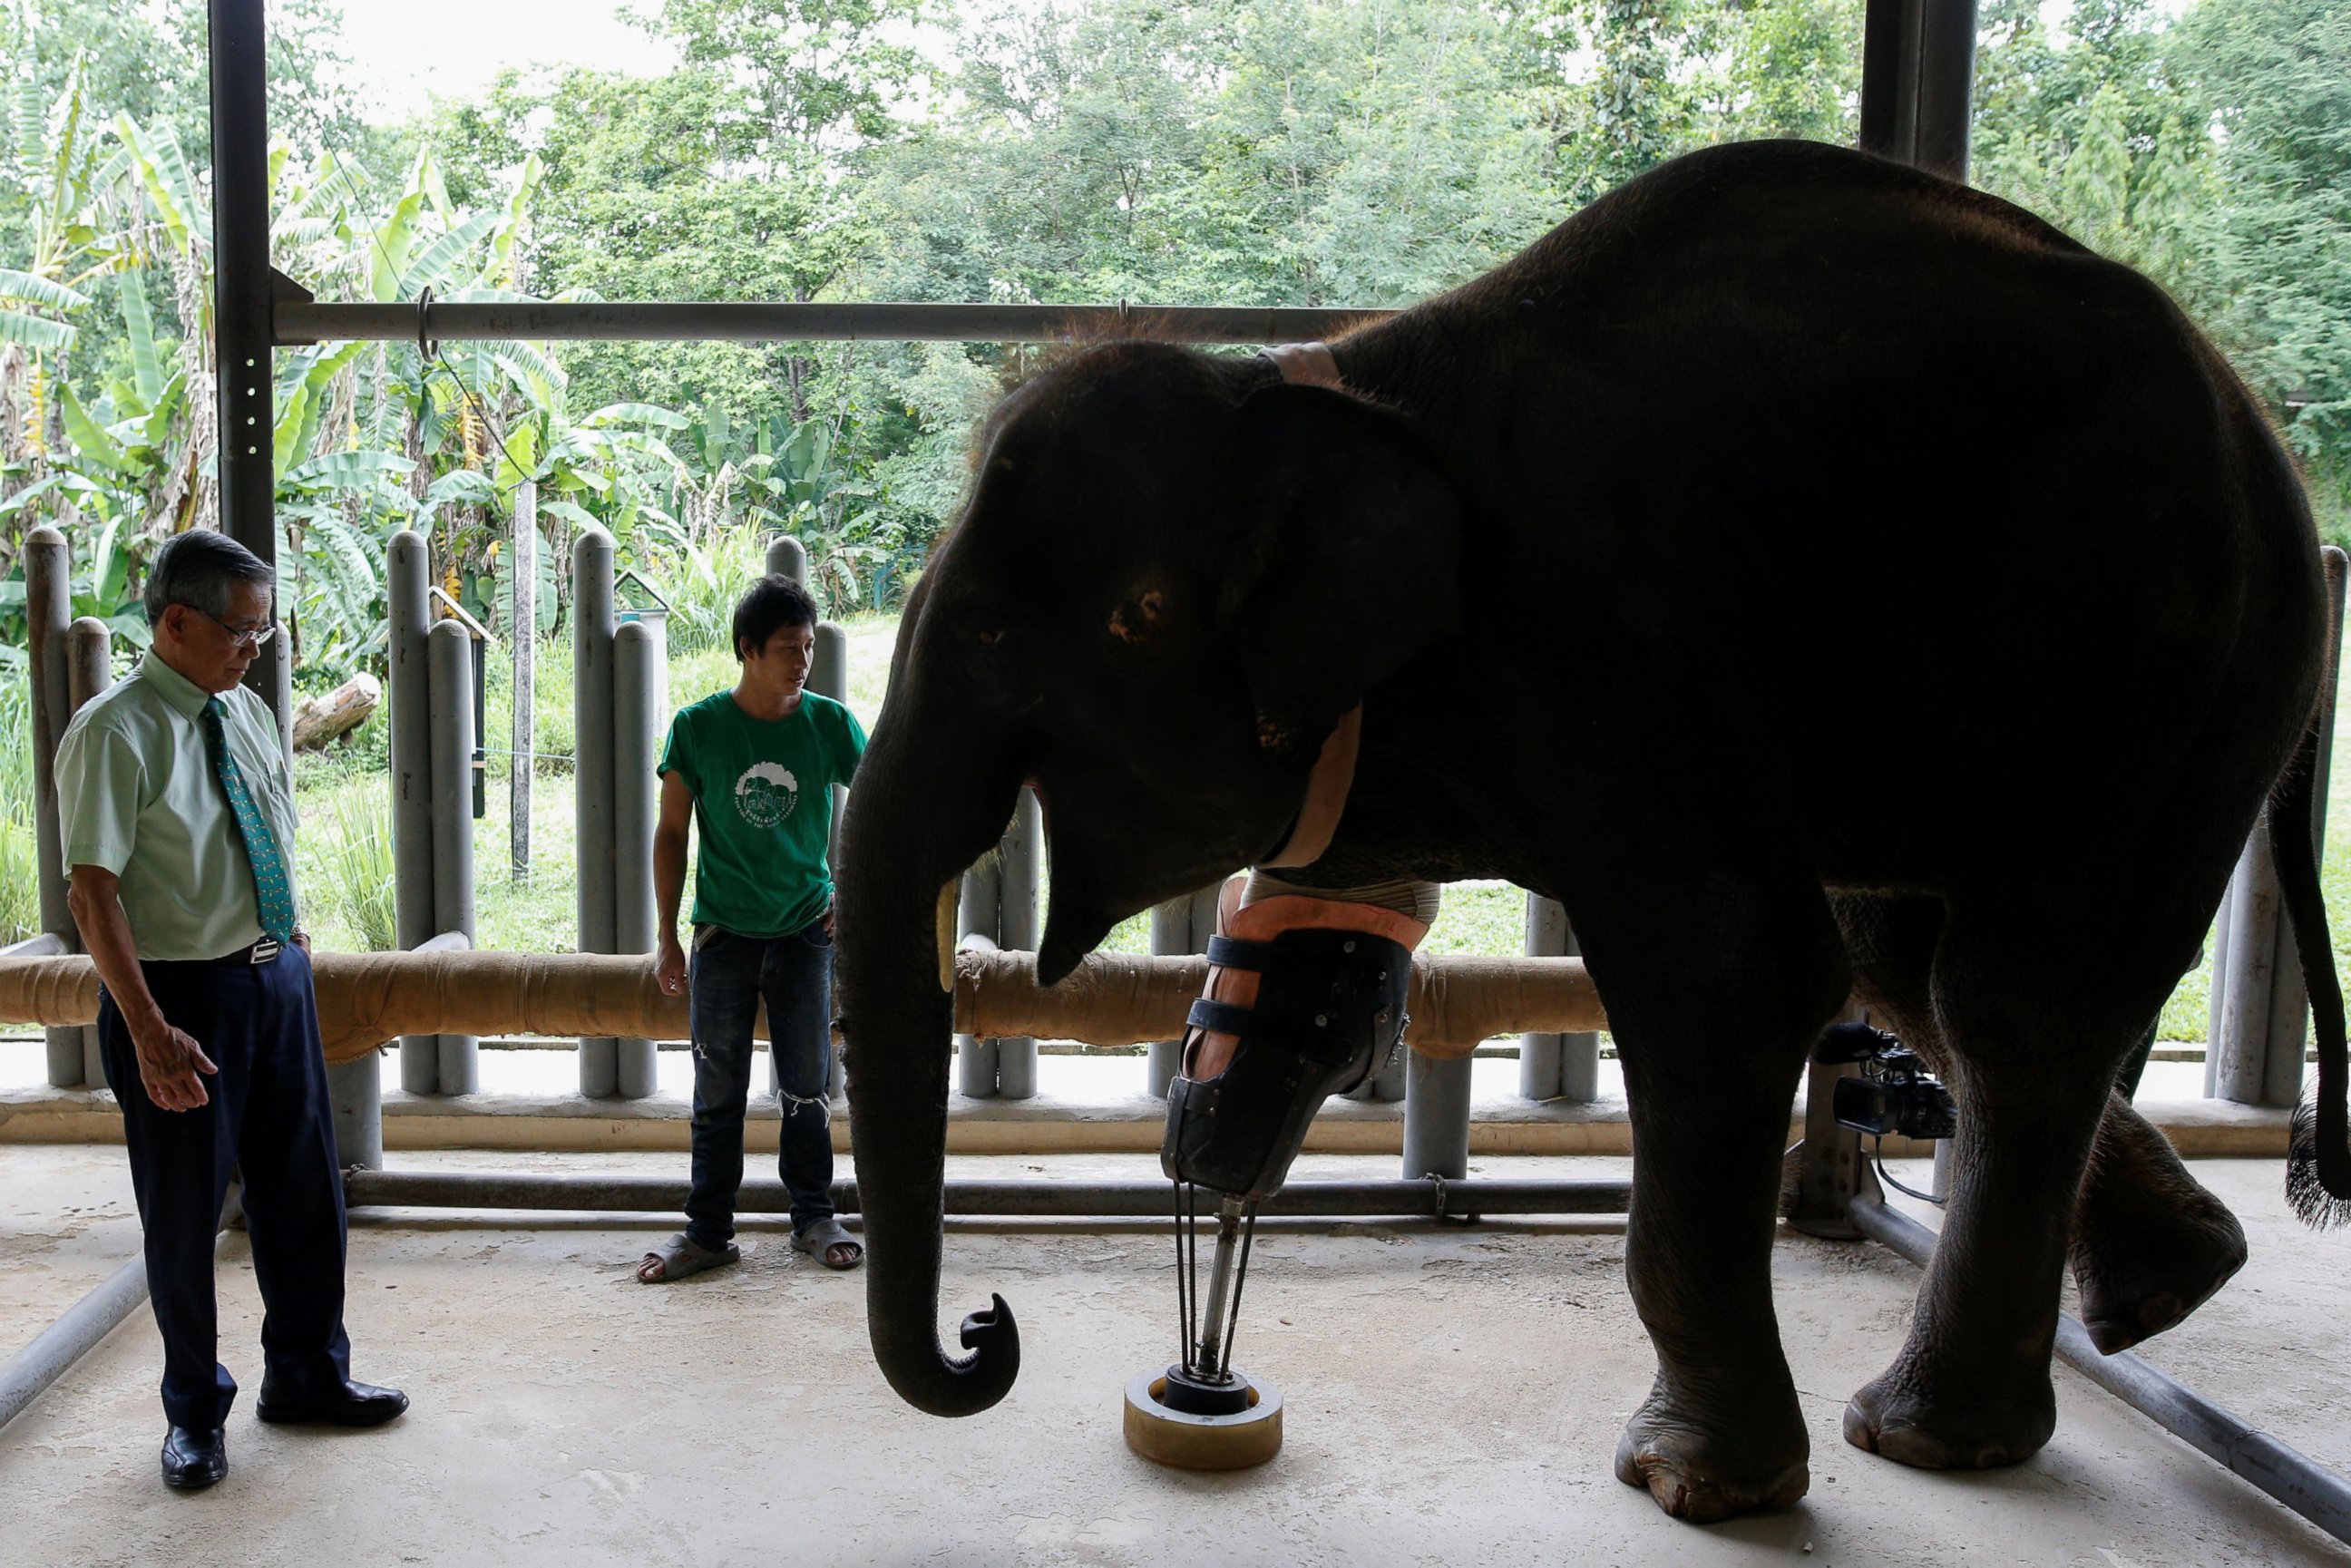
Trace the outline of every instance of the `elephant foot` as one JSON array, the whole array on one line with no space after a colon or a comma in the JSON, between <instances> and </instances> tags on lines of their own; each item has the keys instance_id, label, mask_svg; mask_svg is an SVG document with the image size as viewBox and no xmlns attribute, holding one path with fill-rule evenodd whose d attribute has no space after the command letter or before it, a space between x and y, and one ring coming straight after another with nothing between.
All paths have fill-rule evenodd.
<instances>
[{"instance_id":1,"label":"elephant foot","mask_svg":"<svg viewBox=\"0 0 2351 1568\"><path fill-rule=\"evenodd\" d=\"M1710 1523L1754 1511L1788 1507L1809 1490L1808 1441L1797 1413L1744 1428L1708 1429L1671 1410L1660 1396L1654 1396L1628 1423L1615 1451L1614 1474L1628 1485L1646 1488L1668 1516L1696 1523Z\"/></svg>"},{"instance_id":2,"label":"elephant foot","mask_svg":"<svg viewBox=\"0 0 2351 1568\"><path fill-rule=\"evenodd\" d=\"M2248 1250L2241 1227L2220 1203L2199 1188L2195 1196L2202 1201L2164 1214L2157 1226L2132 1227L2128 1222L2106 1221L2074 1244L2071 1262L2079 1291L2083 1322L2100 1353L2112 1355L2176 1325L2220 1289L2247 1261Z\"/></svg>"},{"instance_id":3,"label":"elephant foot","mask_svg":"<svg viewBox=\"0 0 2351 1568\"><path fill-rule=\"evenodd\" d=\"M1891 1371L1855 1394L1843 1413L1843 1436L1854 1446L1914 1468L1936 1469L1991 1469L2019 1463L2038 1451L2053 1435L2055 1420L2054 1396L2044 1368L2036 1391L2004 1399L1978 1390L1964 1401L1933 1396L1901 1383Z\"/></svg>"}]
</instances>

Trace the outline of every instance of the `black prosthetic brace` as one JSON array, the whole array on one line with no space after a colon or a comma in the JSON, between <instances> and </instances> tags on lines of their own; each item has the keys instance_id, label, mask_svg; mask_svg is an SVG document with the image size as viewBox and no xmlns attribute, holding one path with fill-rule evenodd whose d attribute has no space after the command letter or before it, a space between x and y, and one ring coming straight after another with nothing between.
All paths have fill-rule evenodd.
<instances>
[{"instance_id":1,"label":"black prosthetic brace","mask_svg":"<svg viewBox=\"0 0 2351 1568\"><path fill-rule=\"evenodd\" d=\"M1205 1082L1179 1075L1171 1082L1161 1164L1166 1176L1255 1203L1278 1193L1325 1097L1355 1089L1387 1067L1403 1040L1411 954L1401 943L1369 933L1302 928L1281 932L1268 942L1215 936L1207 952L1212 966L1259 974L1257 999L1248 1008L1206 998L1194 1002L1187 1019L1192 1029L1234 1036L1238 1050L1221 1074Z\"/></svg>"}]
</instances>

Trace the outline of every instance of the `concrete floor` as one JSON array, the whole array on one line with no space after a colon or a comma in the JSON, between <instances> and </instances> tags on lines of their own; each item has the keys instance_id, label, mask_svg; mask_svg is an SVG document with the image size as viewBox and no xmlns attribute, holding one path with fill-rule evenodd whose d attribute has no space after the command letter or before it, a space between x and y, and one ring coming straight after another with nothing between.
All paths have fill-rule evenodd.
<instances>
[{"instance_id":1,"label":"concrete floor","mask_svg":"<svg viewBox=\"0 0 2351 1568\"><path fill-rule=\"evenodd\" d=\"M1165 1473L1127 1453L1118 1433L1123 1383L1174 1351L1165 1228L957 1225L948 1245L945 1322L1003 1292L1023 1327L1023 1378L998 1409L957 1424L915 1415L882 1384L865 1348L862 1277L826 1274L763 1227L743 1268L660 1289L631 1281L633 1259L671 1226L610 1217L437 1217L402 1211L353 1227L349 1315L359 1376L404 1385L416 1406L393 1427L362 1435L277 1430L254 1422L259 1311L242 1238L226 1244L220 1270L224 1357L247 1386L229 1427L231 1479L213 1492L179 1498L157 1483L159 1343L142 1310L0 1436L0 1564L329 1563L1522 1563L2080 1564L2101 1568L2351 1562L2346 1550L2061 1367L2057 1437L2027 1465L1978 1476L1911 1472L1847 1448L1836 1434L1845 1395L1886 1364L1906 1324L1917 1272L1880 1249L1786 1238L1775 1260L1783 1335L1813 1431L1813 1490L1795 1510L1701 1531L1672 1522L1607 1471L1614 1437L1654 1365L1624 1292L1622 1226L1609 1220L1455 1228L1304 1224L1261 1232L1238 1336L1241 1364L1283 1388L1289 1446L1269 1467L1223 1478ZM2285 1215L2271 1162L2206 1162L2198 1170L2247 1220L2255 1260L2217 1301L2150 1348L2149 1359L2331 1468L2351 1474L2351 1233L2311 1236ZM0 1353L11 1353L137 1245L119 1149L0 1147ZM1621 1161L1491 1159L1477 1175L1621 1173ZM397 1157L409 1168L549 1166L547 1156L424 1152ZM674 1170L674 1155L563 1156L563 1168ZM1143 1176L1153 1161L1103 1155L1056 1162L1055 1173ZM1301 1161L1301 1176L1392 1176L1393 1159ZM1034 1175L1040 1161L956 1159L956 1174Z\"/></svg>"}]
</instances>

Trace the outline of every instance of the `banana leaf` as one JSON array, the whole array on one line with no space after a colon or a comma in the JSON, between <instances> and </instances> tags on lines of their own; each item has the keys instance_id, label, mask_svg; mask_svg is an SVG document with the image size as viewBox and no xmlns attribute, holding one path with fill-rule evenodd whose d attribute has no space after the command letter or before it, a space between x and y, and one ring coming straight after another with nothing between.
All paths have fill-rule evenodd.
<instances>
[{"instance_id":1,"label":"banana leaf","mask_svg":"<svg viewBox=\"0 0 2351 1568\"><path fill-rule=\"evenodd\" d=\"M127 459L120 447L89 413L68 383L60 382L57 388L63 427L83 461L120 472L130 471L137 466Z\"/></svg>"}]
</instances>

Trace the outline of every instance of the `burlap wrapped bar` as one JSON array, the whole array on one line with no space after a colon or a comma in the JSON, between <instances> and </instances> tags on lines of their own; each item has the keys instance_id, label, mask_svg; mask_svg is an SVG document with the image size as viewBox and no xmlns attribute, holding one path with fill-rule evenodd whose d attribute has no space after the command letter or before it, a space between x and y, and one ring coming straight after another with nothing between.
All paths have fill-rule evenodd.
<instances>
[{"instance_id":1,"label":"burlap wrapped bar","mask_svg":"<svg viewBox=\"0 0 2351 1568\"><path fill-rule=\"evenodd\" d=\"M956 955L956 1030L983 1037L1024 1034L1096 1044L1124 1044L1180 1036L1190 1003L1201 994L1208 965L1204 957L1093 954L1055 988L1038 986L1034 954L967 950ZM1566 1031L1605 1028L1599 998L1580 959L1439 956L1415 960L1406 1040L1426 1056L1455 1059L1468 1054L1486 1038L1531 1030Z\"/></svg>"},{"instance_id":2,"label":"burlap wrapped bar","mask_svg":"<svg viewBox=\"0 0 2351 1568\"><path fill-rule=\"evenodd\" d=\"M332 1063L353 1060L401 1035L447 1033L630 1034L678 1039L687 1029L687 1002L658 991L648 956L455 952L315 955L316 989L326 1059ZM87 956L20 960L0 960L0 1017L25 1022L90 1022L97 1016L99 983Z\"/></svg>"},{"instance_id":3,"label":"burlap wrapped bar","mask_svg":"<svg viewBox=\"0 0 2351 1568\"><path fill-rule=\"evenodd\" d=\"M327 1060L345 1062L402 1035L446 1033L682 1038L687 1030L687 1001L660 993L646 956L452 952L316 956L317 993ZM1115 1046L1176 1036L1206 978L1205 958L1093 954L1057 988L1038 986L1032 954L967 951L956 955L956 1028L984 1038L1025 1035ZM1463 1057L1485 1038L1531 1030L1562 1031L1604 1028L1600 1003L1580 960L1438 956L1415 961L1407 1040L1430 1057ZM97 1017L98 982L89 958L72 956L0 960L0 1019L46 1025L88 1023Z\"/></svg>"}]
</instances>

